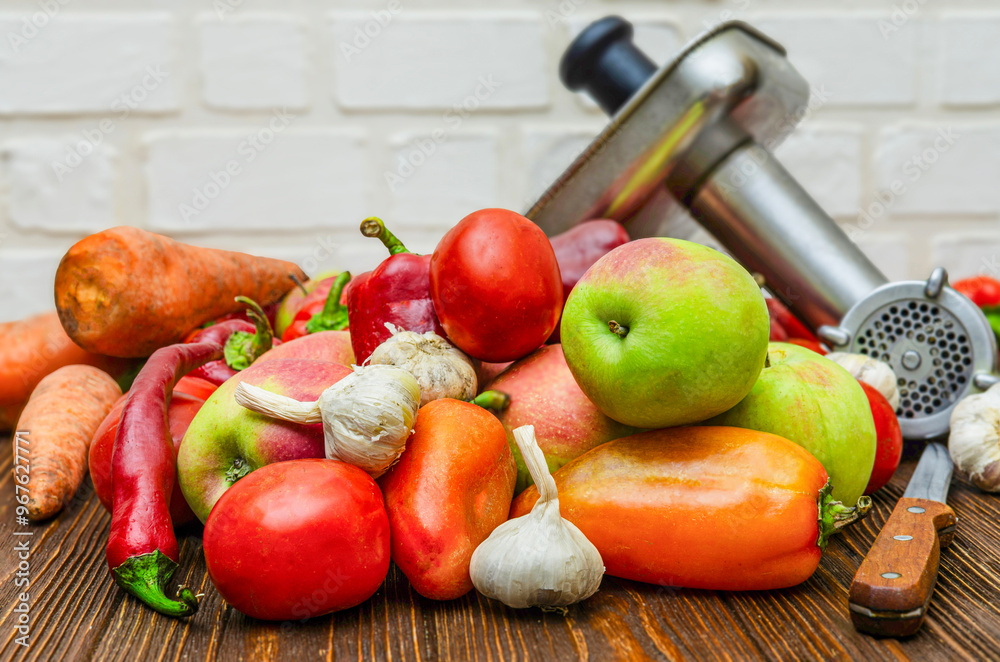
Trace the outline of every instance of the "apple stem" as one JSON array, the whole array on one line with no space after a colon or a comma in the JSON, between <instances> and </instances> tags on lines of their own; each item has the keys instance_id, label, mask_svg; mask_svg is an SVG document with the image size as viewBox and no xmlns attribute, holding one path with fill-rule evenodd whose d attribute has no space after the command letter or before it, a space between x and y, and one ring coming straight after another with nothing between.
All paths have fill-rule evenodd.
<instances>
[{"instance_id":1,"label":"apple stem","mask_svg":"<svg viewBox=\"0 0 1000 662\"><path fill-rule=\"evenodd\" d=\"M226 481L231 485L244 477L252 471L251 466L241 458L235 458L232 465L226 472L225 477Z\"/></svg>"},{"instance_id":2,"label":"apple stem","mask_svg":"<svg viewBox=\"0 0 1000 662\"><path fill-rule=\"evenodd\" d=\"M819 534L817 540L817 545L824 550L830 536L844 528L865 518L872 508L872 499L867 496L860 497L854 507L846 506L832 497L832 487L829 480L820 491L817 502L819 511L818 520Z\"/></svg>"},{"instance_id":3,"label":"apple stem","mask_svg":"<svg viewBox=\"0 0 1000 662\"><path fill-rule=\"evenodd\" d=\"M769 353L766 353L765 357L765 361L764 368L770 368L771 364L769 358Z\"/></svg>"},{"instance_id":4,"label":"apple stem","mask_svg":"<svg viewBox=\"0 0 1000 662\"><path fill-rule=\"evenodd\" d=\"M611 320L608 324L610 330L616 335L620 338L625 338L629 332L629 328L625 326L620 324L616 320Z\"/></svg>"}]
</instances>

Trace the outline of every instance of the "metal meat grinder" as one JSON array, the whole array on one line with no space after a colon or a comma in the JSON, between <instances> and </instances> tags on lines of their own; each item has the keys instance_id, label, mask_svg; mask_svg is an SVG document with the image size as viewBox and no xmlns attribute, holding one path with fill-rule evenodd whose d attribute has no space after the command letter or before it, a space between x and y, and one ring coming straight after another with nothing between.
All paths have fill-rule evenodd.
<instances>
[{"instance_id":1,"label":"metal meat grinder","mask_svg":"<svg viewBox=\"0 0 1000 662\"><path fill-rule=\"evenodd\" d=\"M889 282L775 158L772 152L804 116L811 92L804 78L789 64L783 47L741 21L726 23L690 42L672 62L659 68L632 43L632 24L615 16L592 23L576 38L563 56L559 72L566 87L589 94L613 120L526 214L552 236L588 219L609 218L625 223L633 237L662 236L685 214L690 214L750 271L762 274L767 288L835 350L866 354L889 363L897 375L901 398L898 414L903 434L908 439L933 438L947 433L951 409L963 396L991 386L997 355L996 339L984 315L971 301L948 286L945 270L937 268L927 281Z\"/></svg>"}]
</instances>

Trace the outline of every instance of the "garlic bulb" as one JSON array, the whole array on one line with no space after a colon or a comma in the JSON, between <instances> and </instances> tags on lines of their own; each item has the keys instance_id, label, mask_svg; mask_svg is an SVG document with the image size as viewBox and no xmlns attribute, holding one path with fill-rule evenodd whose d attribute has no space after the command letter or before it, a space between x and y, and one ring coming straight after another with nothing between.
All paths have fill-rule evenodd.
<instances>
[{"instance_id":1,"label":"garlic bulb","mask_svg":"<svg viewBox=\"0 0 1000 662\"><path fill-rule=\"evenodd\" d=\"M952 411L950 419L949 452L957 468L968 474L970 480L976 487L988 492L1000 492L1000 384L993 386L983 393L969 396L960 401Z\"/></svg>"},{"instance_id":2,"label":"garlic bulb","mask_svg":"<svg viewBox=\"0 0 1000 662\"><path fill-rule=\"evenodd\" d=\"M529 514L504 522L475 550L471 558L470 573L473 584L481 593L514 608L566 606L586 599L598 591L604 572L603 561L597 549L575 525L561 518L556 485L548 470L544 456L535 439L533 426L527 425L514 429L513 435L540 495Z\"/></svg>"},{"instance_id":3,"label":"garlic bulb","mask_svg":"<svg viewBox=\"0 0 1000 662\"><path fill-rule=\"evenodd\" d=\"M389 323L385 323L392 336L375 349L368 360L371 365L391 365L407 370L417 381L421 390L421 406L439 398L451 398L468 401L476 396L478 385L474 364L470 358L439 335L429 332L421 334L400 329Z\"/></svg>"},{"instance_id":4,"label":"garlic bulb","mask_svg":"<svg viewBox=\"0 0 1000 662\"><path fill-rule=\"evenodd\" d=\"M826 357L842 366L858 380L870 385L881 393L889 403L894 411L899 407L900 396L897 384L897 377L891 367L886 363L862 354L857 354L838 352L834 352L826 355Z\"/></svg>"},{"instance_id":5,"label":"garlic bulb","mask_svg":"<svg viewBox=\"0 0 1000 662\"><path fill-rule=\"evenodd\" d=\"M383 474L400 456L411 433L420 401L420 388L413 376L404 369L381 365L362 367L354 366L354 372L326 389L317 402L302 402L270 392L244 382L239 383L235 392L235 400L244 407L271 417L302 424L323 423L327 458L340 460L362 468L375 479Z\"/></svg>"}]
</instances>

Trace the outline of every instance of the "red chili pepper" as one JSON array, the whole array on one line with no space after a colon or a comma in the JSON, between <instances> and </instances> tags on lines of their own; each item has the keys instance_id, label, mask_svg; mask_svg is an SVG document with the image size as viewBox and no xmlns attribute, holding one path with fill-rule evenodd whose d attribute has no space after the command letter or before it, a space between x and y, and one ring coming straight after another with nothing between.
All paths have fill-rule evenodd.
<instances>
[{"instance_id":1,"label":"red chili pepper","mask_svg":"<svg viewBox=\"0 0 1000 662\"><path fill-rule=\"evenodd\" d=\"M167 413L174 383L195 368L223 356L226 342L237 328L237 321L227 321L206 329L201 342L170 345L154 352L136 378L124 408L115 441L112 462L113 512L106 554L109 567L118 585L160 613L180 617L191 615L197 610L198 599L188 587L180 587L176 598L168 597L164 589L178 567L179 549L174 533L169 508L176 468L174 446L170 434Z\"/></svg>"},{"instance_id":2,"label":"red chili pepper","mask_svg":"<svg viewBox=\"0 0 1000 662\"><path fill-rule=\"evenodd\" d=\"M224 355L223 359L210 362L192 371L190 376L203 379L217 386L222 384L239 371L248 367L262 354L283 341L274 339L271 326L264 312L256 302L245 297L236 297L236 300L247 305L246 315L251 321L235 318L218 322L214 325L199 330L189 335L185 342L190 343L202 342L209 332L222 323L228 324L227 328L232 329L225 343Z\"/></svg>"},{"instance_id":3,"label":"red chili pepper","mask_svg":"<svg viewBox=\"0 0 1000 662\"><path fill-rule=\"evenodd\" d=\"M1000 306L1000 281L989 276L981 275L956 281L951 285L954 289L971 299L978 306L983 308Z\"/></svg>"},{"instance_id":4,"label":"red chili pepper","mask_svg":"<svg viewBox=\"0 0 1000 662\"><path fill-rule=\"evenodd\" d=\"M785 331L786 338L799 338L818 342L818 338L786 307L778 300L772 297L766 299L769 314L771 321Z\"/></svg>"},{"instance_id":5,"label":"red chili pepper","mask_svg":"<svg viewBox=\"0 0 1000 662\"><path fill-rule=\"evenodd\" d=\"M379 238L389 250L390 256L372 271L356 277L348 293L348 305L352 345L357 363L362 364L380 344L390 337L391 333L385 325L388 322L403 330L421 333L431 331L442 337L447 335L438 320L430 294L429 268L431 256L413 254L386 228L382 220L373 217L361 222L361 232L366 236Z\"/></svg>"},{"instance_id":6,"label":"red chili pepper","mask_svg":"<svg viewBox=\"0 0 1000 662\"><path fill-rule=\"evenodd\" d=\"M345 304L344 290L351 278L350 272L343 272L330 281L330 287L319 286L305 297L302 305L295 315L292 322L282 336L282 343L316 332L347 329L348 325L348 310Z\"/></svg>"},{"instance_id":7,"label":"red chili pepper","mask_svg":"<svg viewBox=\"0 0 1000 662\"><path fill-rule=\"evenodd\" d=\"M558 262L563 284L563 298L565 303L576 284L587 270L598 260L613 249L630 241L630 237L624 227L618 221L598 219L583 222L567 231L555 236L550 240ZM558 325L546 342L551 344L560 342L560 328Z\"/></svg>"}]
</instances>

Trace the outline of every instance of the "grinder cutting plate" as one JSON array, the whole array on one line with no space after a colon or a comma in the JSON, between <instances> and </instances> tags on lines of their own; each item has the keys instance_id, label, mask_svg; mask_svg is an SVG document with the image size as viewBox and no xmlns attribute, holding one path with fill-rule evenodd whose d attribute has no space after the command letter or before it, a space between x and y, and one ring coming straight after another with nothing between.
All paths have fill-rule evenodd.
<instances>
[{"instance_id":1,"label":"grinder cutting plate","mask_svg":"<svg viewBox=\"0 0 1000 662\"><path fill-rule=\"evenodd\" d=\"M564 54L559 74L570 89L587 91L613 118L608 126L526 214L552 236L591 218L611 218L625 223L633 237L662 236L687 213L713 234L748 270L762 274L769 290L838 350L867 354L890 363L898 377L901 392L900 423L905 438L931 438L947 433L950 410L961 397L990 385L996 360L996 340L981 310L947 285L947 275L939 268L928 281L889 282L770 153L806 114L810 87L786 58L782 47L743 22L726 23L692 41L674 61L659 69L631 43L632 26L619 17L607 17L586 28Z\"/></svg>"}]
</instances>

